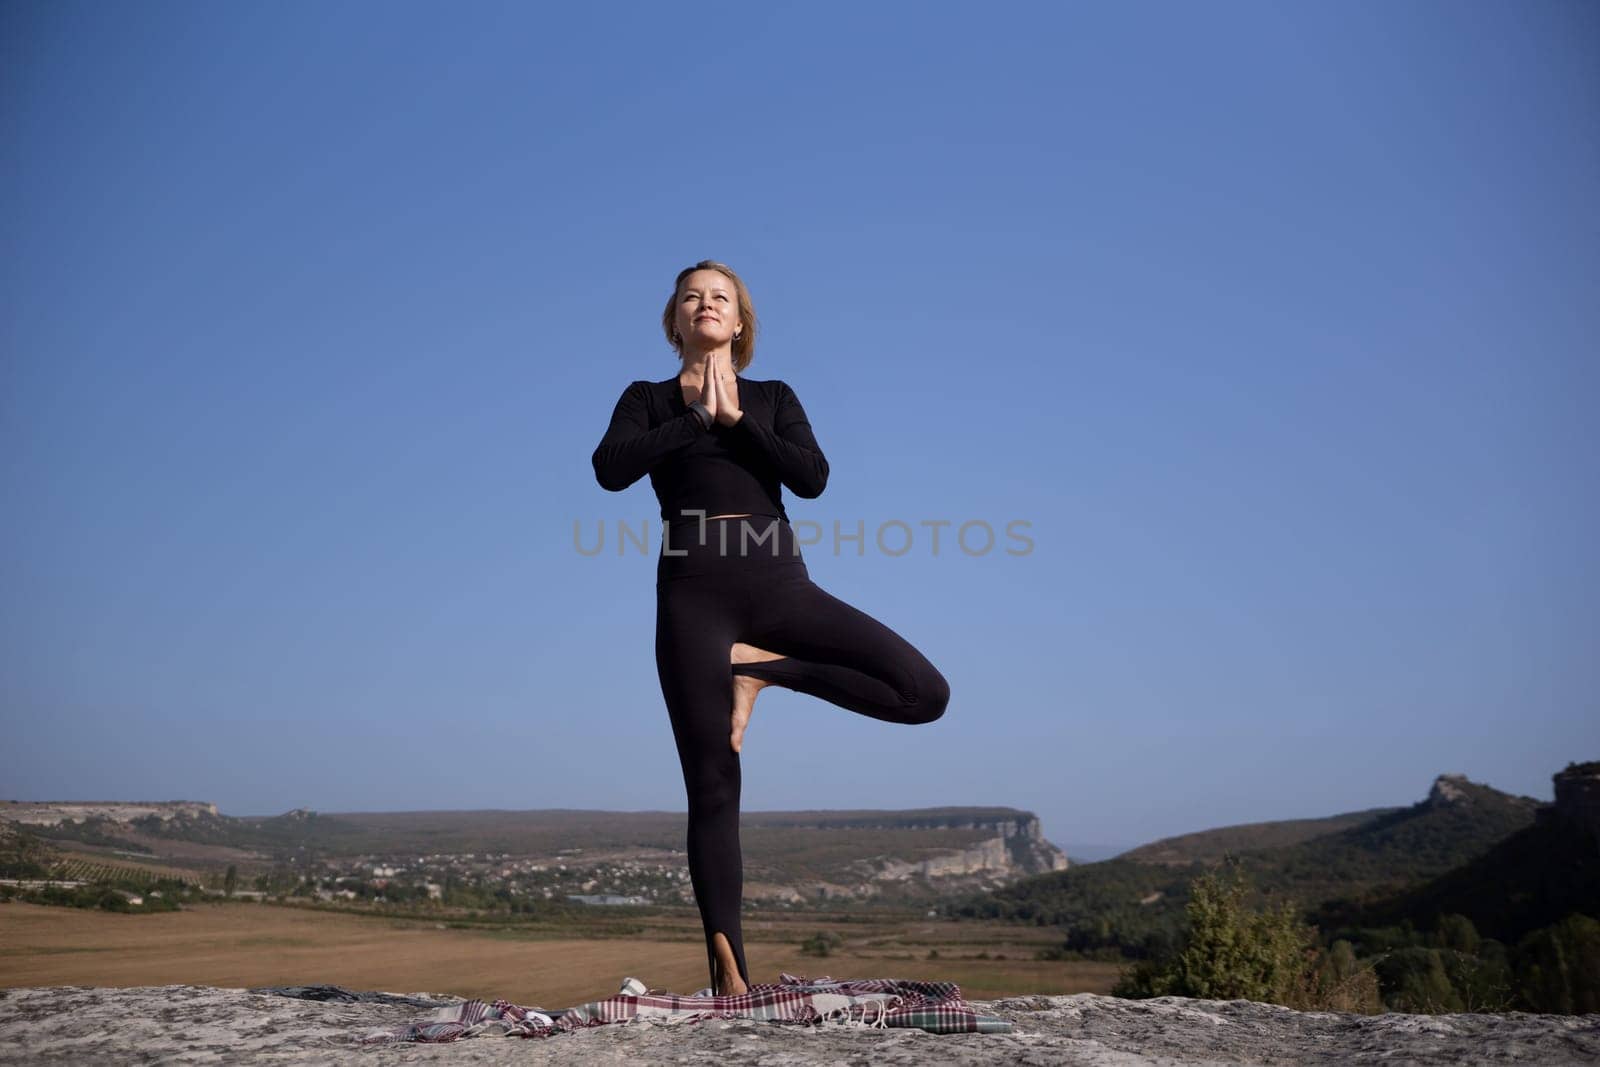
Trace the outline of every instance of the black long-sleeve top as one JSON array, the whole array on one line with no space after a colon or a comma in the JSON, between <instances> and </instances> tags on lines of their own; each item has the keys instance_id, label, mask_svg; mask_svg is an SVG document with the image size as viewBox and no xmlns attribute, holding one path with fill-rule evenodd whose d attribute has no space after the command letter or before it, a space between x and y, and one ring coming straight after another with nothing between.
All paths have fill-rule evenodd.
<instances>
[{"instance_id":1,"label":"black long-sleeve top","mask_svg":"<svg viewBox=\"0 0 1600 1067\"><path fill-rule=\"evenodd\" d=\"M817 498L826 486L829 468L794 390L784 381L738 378L741 418L732 427L714 423L709 427L685 404L677 375L663 381L633 380L618 399L609 425L591 460L598 483L609 491L622 491L648 472L664 524L722 514L776 515L787 521L780 485L802 498Z\"/></svg>"}]
</instances>

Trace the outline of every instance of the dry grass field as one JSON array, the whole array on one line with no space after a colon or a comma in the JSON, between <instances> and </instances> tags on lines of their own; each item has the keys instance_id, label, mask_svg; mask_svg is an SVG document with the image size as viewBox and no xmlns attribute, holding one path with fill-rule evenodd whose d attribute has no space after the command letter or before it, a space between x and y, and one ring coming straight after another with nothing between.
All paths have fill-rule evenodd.
<instances>
[{"instance_id":1,"label":"dry grass field","mask_svg":"<svg viewBox=\"0 0 1600 1067\"><path fill-rule=\"evenodd\" d=\"M0 905L0 987L63 985L134 986L180 983L240 988L267 985L335 984L354 989L502 997L526 1005L561 1007L610 995L627 975L675 992L692 993L707 982L703 941L696 916L650 918L642 935L594 937L534 924L507 929L452 929L435 922L247 903L200 904L178 912L137 915L11 902ZM1120 969L1113 963L1033 960L1034 949L1053 943L1049 932L994 924L906 920L833 923L825 916L746 917L746 953L753 981L772 981L781 969L803 975L953 980L974 1000L1024 993L1108 992ZM803 940L823 928L842 933L846 944L824 959L799 952Z\"/></svg>"}]
</instances>

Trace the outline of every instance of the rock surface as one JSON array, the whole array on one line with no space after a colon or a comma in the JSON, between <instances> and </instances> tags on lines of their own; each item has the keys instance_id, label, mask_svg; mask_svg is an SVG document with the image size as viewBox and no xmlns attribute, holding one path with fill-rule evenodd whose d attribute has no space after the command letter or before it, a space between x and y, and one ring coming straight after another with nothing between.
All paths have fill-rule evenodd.
<instances>
[{"instance_id":1,"label":"rock surface","mask_svg":"<svg viewBox=\"0 0 1600 1067\"><path fill-rule=\"evenodd\" d=\"M1095 995L1029 996L970 1002L978 1011L1013 1021L1009 1034L940 1035L914 1030L795 1026L740 1020L666 1026L642 1022L601 1026L545 1038L474 1037L447 1044L356 1045L354 1039L370 1030L402 1025L425 1013L412 1004L457 1002L460 998L422 993L384 995L371 1002L327 1002L237 989L174 985L138 988L56 987L0 990L0 1063L116 1065L138 1063L205 1064L421 1063L480 1064L608 1064L732 1062L786 1067L805 1064L1081 1064L1102 1067L1233 1064L1600 1064L1600 1015L1358 1015L1302 1012L1249 1002L1168 998L1134 1001Z\"/></svg>"}]
</instances>

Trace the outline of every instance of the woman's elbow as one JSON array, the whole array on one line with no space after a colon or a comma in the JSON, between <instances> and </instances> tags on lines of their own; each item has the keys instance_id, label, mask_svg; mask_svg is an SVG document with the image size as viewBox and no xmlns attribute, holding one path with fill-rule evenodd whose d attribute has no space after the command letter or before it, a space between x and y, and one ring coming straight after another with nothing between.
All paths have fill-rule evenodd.
<instances>
[{"instance_id":1,"label":"woman's elbow","mask_svg":"<svg viewBox=\"0 0 1600 1067\"><path fill-rule=\"evenodd\" d=\"M941 672L929 665L925 676L918 681L918 697L915 717L909 720L916 724L929 724L943 717L950 700L950 688L947 680Z\"/></svg>"},{"instance_id":2,"label":"woman's elbow","mask_svg":"<svg viewBox=\"0 0 1600 1067\"><path fill-rule=\"evenodd\" d=\"M797 496L807 499L814 499L820 496L826 488L829 472L826 463L822 463L818 468L813 471L797 485L791 487Z\"/></svg>"},{"instance_id":3,"label":"woman's elbow","mask_svg":"<svg viewBox=\"0 0 1600 1067\"><path fill-rule=\"evenodd\" d=\"M631 483L631 479L626 479L624 473L605 461L600 455L596 454L591 461L597 483L606 491L617 492L625 488Z\"/></svg>"}]
</instances>

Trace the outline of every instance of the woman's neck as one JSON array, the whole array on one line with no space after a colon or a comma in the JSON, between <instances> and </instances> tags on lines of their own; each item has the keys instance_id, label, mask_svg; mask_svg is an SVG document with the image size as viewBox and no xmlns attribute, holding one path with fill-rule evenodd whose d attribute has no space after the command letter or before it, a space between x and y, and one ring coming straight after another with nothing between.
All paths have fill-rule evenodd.
<instances>
[{"instance_id":1,"label":"woman's neck","mask_svg":"<svg viewBox=\"0 0 1600 1067\"><path fill-rule=\"evenodd\" d=\"M732 359L731 346L725 346L721 349L702 352L685 351L679 377L683 381L694 383L703 383L705 376L705 369L710 355L717 354L723 357L729 367L732 368Z\"/></svg>"}]
</instances>

